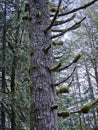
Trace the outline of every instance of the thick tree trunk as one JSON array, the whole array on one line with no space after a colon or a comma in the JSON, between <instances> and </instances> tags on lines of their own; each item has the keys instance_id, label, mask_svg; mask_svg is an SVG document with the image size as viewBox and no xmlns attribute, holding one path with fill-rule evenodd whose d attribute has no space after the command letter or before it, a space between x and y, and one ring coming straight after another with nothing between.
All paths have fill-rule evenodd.
<instances>
[{"instance_id":1,"label":"thick tree trunk","mask_svg":"<svg viewBox=\"0 0 98 130\"><path fill-rule=\"evenodd\" d=\"M48 25L50 20L48 6L48 0L30 0L30 13L32 18L30 27L31 29L31 41L30 45L31 53L31 57L30 76L32 81L31 92L31 98L30 117L31 122L30 123L30 130L57 130L57 117L56 110L51 110L51 104L52 106L55 102L55 98L56 94L55 93L55 89L53 86L53 73L48 70L50 69L47 69L53 65L53 57L52 48L49 49L48 52L45 52L44 49L45 48L51 44L50 31L48 31L46 35L44 32L44 31Z\"/></svg>"}]
</instances>

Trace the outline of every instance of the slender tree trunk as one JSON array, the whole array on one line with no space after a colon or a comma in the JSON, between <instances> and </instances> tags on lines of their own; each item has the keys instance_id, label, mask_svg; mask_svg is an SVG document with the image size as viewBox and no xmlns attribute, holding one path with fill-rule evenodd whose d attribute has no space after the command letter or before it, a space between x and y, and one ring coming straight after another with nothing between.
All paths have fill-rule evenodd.
<instances>
[{"instance_id":1,"label":"slender tree trunk","mask_svg":"<svg viewBox=\"0 0 98 130\"><path fill-rule=\"evenodd\" d=\"M13 51L13 58L12 63L11 78L11 89L12 97L11 112L11 130L16 130L16 119L15 106L16 106L15 103L15 98L14 100L15 94L15 82L16 74L17 62L17 58L16 53L17 52ZM17 11L16 18L16 22L18 22L20 17L19 6L19 0L16 0L16 13ZM16 37L15 41L15 45L14 50L17 45L19 40L19 24L16 29L16 32L15 37L16 35L15 39Z\"/></svg>"},{"instance_id":2,"label":"slender tree trunk","mask_svg":"<svg viewBox=\"0 0 98 130\"><path fill-rule=\"evenodd\" d=\"M53 64L53 57L52 48L49 49L48 52L45 52L44 49L51 44L50 31L48 31L46 35L44 32L44 31L49 24L50 20L48 6L48 0L30 0L30 14L32 18L30 26L31 30L31 35L30 48L31 54L30 52L31 58L30 77L32 81L31 90L31 98L30 117L30 130L57 130L57 117L56 110L52 110L51 107L55 102L55 96L56 98L55 89L53 86L53 74L49 69Z\"/></svg>"},{"instance_id":3,"label":"slender tree trunk","mask_svg":"<svg viewBox=\"0 0 98 130\"><path fill-rule=\"evenodd\" d=\"M85 120L84 115L78 114L79 116L80 130L84 130ZM79 78L78 73L78 69L76 69L76 78L77 86L79 90L78 89L79 93L79 96L80 100L82 100L82 98L80 86ZM78 102L78 100L77 102L78 98L78 97L76 97L77 99L76 99L77 105L78 110L79 109ZM82 101L81 103L81 107L83 105Z\"/></svg>"},{"instance_id":4,"label":"slender tree trunk","mask_svg":"<svg viewBox=\"0 0 98 130\"><path fill-rule=\"evenodd\" d=\"M95 100L93 89L92 83L91 82L91 78L90 77L88 68L86 63L85 61L85 65L87 76L88 81L87 79L88 82L90 94L90 97L92 101ZM94 125L96 126L97 125L96 114L94 111L93 113Z\"/></svg>"},{"instance_id":5,"label":"slender tree trunk","mask_svg":"<svg viewBox=\"0 0 98 130\"><path fill-rule=\"evenodd\" d=\"M3 31L3 35L2 48L3 48L2 51L2 66L3 64L2 71L2 91L5 92L6 81L5 76L6 76L5 63L5 54L6 40L6 0L4 3L4 20ZM5 130L5 108L3 103L3 99L2 98L1 107L1 124L2 130Z\"/></svg>"},{"instance_id":6,"label":"slender tree trunk","mask_svg":"<svg viewBox=\"0 0 98 130\"><path fill-rule=\"evenodd\" d=\"M12 98L11 111L11 130L16 130L15 127L16 127L15 118L15 103L14 99L15 93L15 76L16 64L17 66L16 62L16 58L14 57L12 62L12 66L11 79L11 88Z\"/></svg>"}]
</instances>

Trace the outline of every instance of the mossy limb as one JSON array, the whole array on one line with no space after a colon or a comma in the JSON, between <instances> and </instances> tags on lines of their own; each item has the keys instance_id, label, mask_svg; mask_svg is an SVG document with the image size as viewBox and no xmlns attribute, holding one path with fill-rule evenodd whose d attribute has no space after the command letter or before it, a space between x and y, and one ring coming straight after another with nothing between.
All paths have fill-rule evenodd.
<instances>
[{"instance_id":1,"label":"mossy limb","mask_svg":"<svg viewBox=\"0 0 98 130\"><path fill-rule=\"evenodd\" d=\"M60 111L62 112L58 112L58 116L61 117L66 117L70 116L70 112L66 111Z\"/></svg>"},{"instance_id":2,"label":"mossy limb","mask_svg":"<svg viewBox=\"0 0 98 130\"><path fill-rule=\"evenodd\" d=\"M69 88L67 87L62 87L56 90L56 94L65 93L69 93Z\"/></svg>"},{"instance_id":3,"label":"mossy limb","mask_svg":"<svg viewBox=\"0 0 98 130\"><path fill-rule=\"evenodd\" d=\"M42 14L39 10L38 13L36 15L37 17L41 17Z\"/></svg>"},{"instance_id":4,"label":"mossy limb","mask_svg":"<svg viewBox=\"0 0 98 130\"><path fill-rule=\"evenodd\" d=\"M25 12L29 11L30 9L29 3L25 3Z\"/></svg>"},{"instance_id":5,"label":"mossy limb","mask_svg":"<svg viewBox=\"0 0 98 130\"><path fill-rule=\"evenodd\" d=\"M53 41L52 44L56 46L57 45L63 45L65 43L62 41Z\"/></svg>"},{"instance_id":6,"label":"mossy limb","mask_svg":"<svg viewBox=\"0 0 98 130\"><path fill-rule=\"evenodd\" d=\"M43 49L45 53L49 53L48 52L51 47L51 44L49 45L45 48Z\"/></svg>"},{"instance_id":7,"label":"mossy limb","mask_svg":"<svg viewBox=\"0 0 98 130\"><path fill-rule=\"evenodd\" d=\"M53 66L48 70L52 71L56 71L61 67L61 63L59 63Z\"/></svg>"},{"instance_id":8,"label":"mossy limb","mask_svg":"<svg viewBox=\"0 0 98 130\"><path fill-rule=\"evenodd\" d=\"M58 104L53 104L51 107L52 110L57 109L58 109Z\"/></svg>"},{"instance_id":9,"label":"mossy limb","mask_svg":"<svg viewBox=\"0 0 98 130\"><path fill-rule=\"evenodd\" d=\"M80 108L79 112L82 113L83 113L87 114L90 110L92 106L93 105L89 103Z\"/></svg>"},{"instance_id":10,"label":"mossy limb","mask_svg":"<svg viewBox=\"0 0 98 130\"><path fill-rule=\"evenodd\" d=\"M22 19L23 20L27 20L31 21L32 17L29 15L25 15L27 16L23 16Z\"/></svg>"},{"instance_id":11,"label":"mossy limb","mask_svg":"<svg viewBox=\"0 0 98 130\"><path fill-rule=\"evenodd\" d=\"M81 55L79 53L77 56L76 54L75 60L74 58L73 63L75 63L80 59Z\"/></svg>"}]
</instances>

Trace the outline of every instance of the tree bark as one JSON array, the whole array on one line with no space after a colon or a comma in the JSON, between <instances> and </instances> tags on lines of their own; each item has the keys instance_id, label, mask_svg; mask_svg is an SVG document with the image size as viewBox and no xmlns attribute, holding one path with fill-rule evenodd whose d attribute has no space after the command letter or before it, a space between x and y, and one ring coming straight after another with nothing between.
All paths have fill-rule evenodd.
<instances>
[{"instance_id":1,"label":"tree bark","mask_svg":"<svg viewBox=\"0 0 98 130\"><path fill-rule=\"evenodd\" d=\"M56 110L51 110L51 104L52 106L55 102L56 93L55 95L55 89L53 86L54 81L53 79L54 75L53 74L49 69L53 64L53 55L52 48L49 49L47 53L43 50L52 43L51 38L51 34L50 36L51 31L49 30L45 35L44 31L47 27L49 25L50 19L48 7L48 0L30 0L30 14L32 18L32 19L30 23L31 32L30 47L31 62L30 71L30 77L32 82L31 89L31 98L30 117L30 130L57 130L57 115Z\"/></svg>"}]
</instances>

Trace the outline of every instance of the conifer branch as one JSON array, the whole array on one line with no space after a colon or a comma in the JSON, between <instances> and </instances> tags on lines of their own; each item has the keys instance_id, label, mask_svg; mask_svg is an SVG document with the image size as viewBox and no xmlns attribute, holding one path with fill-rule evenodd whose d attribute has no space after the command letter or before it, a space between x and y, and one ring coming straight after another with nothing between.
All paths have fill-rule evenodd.
<instances>
[{"instance_id":1,"label":"conifer branch","mask_svg":"<svg viewBox=\"0 0 98 130\"><path fill-rule=\"evenodd\" d=\"M76 17L76 14L73 14L71 17L66 20L63 20L55 21L56 22L52 25L54 26L61 25L71 21Z\"/></svg>"},{"instance_id":2,"label":"conifer branch","mask_svg":"<svg viewBox=\"0 0 98 130\"><path fill-rule=\"evenodd\" d=\"M65 13L58 14L58 16L63 16L76 12L80 10L85 9L92 5L93 4L98 1L98 0L94 0L82 6L75 8L68 12L63 12ZM51 15L52 17L54 16L52 15Z\"/></svg>"},{"instance_id":3,"label":"conifer branch","mask_svg":"<svg viewBox=\"0 0 98 130\"><path fill-rule=\"evenodd\" d=\"M51 38L51 39L56 38L65 34L66 32L77 29L79 26L80 28L82 21L86 18L85 16L82 20L76 23L67 29L61 30L52 30L52 32L62 32L56 35L53 35Z\"/></svg>"},{"instance_id":4,"label":"conifer branch","mask_svg":"<svg viewBox=\"0 0 98 130\"><path fill-rule=\"evenodd\" d=\"M56 83L52 86L57 86L67 81L73 74L76 69L76 67L75 67L72 72L67 78L62 80L62 81Z\"/></svg>"},{"instance_id":5,"label":"conifer branch","mask_svg":"<svg viewBox=\"0 0 98 130\"><path fill-rule=\"evenodd\" d=\"M81 55L79 54L77 55L76 56L73 61L66 66L60 68L56 71L61 71L68 68L69 67L73 64L74 64L80 59Z\"/></svg>"},{"instance_id":6,"label":"conifer branch","mask_svg":"<svg viewBox=\"0 0 98 130\"><path fill-rule=\"evenodd\" d=\"M57 10L49 26L46 28L45 32L46 34L48 30L51 29L51 28L53 25L58 15L59 11L59 9L61 5L62 0L59 0L59 2Z\"/></svg>"}]
</instances>

